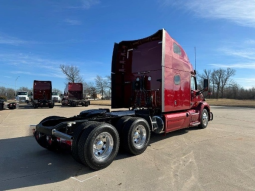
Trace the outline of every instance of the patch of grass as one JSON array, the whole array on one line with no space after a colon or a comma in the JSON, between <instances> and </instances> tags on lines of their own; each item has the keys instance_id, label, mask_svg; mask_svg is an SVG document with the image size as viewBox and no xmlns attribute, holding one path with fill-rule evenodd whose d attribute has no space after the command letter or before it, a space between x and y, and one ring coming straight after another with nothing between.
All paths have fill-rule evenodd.
<instances>
[{"instance_id":1,"label":"patch of grass","mask_svg":"<svg viewBox=\"0 0 255 191\"><path fill-rule=\"evenodd\" d=\"M212 106L229 106L246 107L251 107L255 108L255 100L245 100L227 99L206 99L206 103L207 102ZM92 100L90 101L91 105L102 105L111 106L111 100Z\"/></svg>"},{"instance_id":2,"label":"patch of grass","mask_svg":"<svg viewBox=\"0 0 255 191\"><path fill-rule=\"evenodd\" d=\"M208 105L217 106L229 106L246 107L251 107L255 108L255 100L244 100L228 99L206 99L206 102L210 104Z\"/></svg>"},{"instance_id":3,"label":"patch of grass","mask_svg":"<svg viewBox=\"0 0 255 191\"><path fill-rule=\"evenodd\" d=\"M90 104L93 105L100 105L111 106L111 100L90 100Z\"/></svg>"}]
</instances>

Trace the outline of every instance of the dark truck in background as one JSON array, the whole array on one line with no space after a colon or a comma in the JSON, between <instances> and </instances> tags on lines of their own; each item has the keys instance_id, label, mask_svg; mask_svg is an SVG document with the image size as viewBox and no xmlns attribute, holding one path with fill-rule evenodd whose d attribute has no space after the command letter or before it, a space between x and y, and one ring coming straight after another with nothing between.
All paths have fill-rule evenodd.
<instances>
[{"instance_id":1,"label":"dark truck in background","mask_svg":"<svg viewBox=\"0 0 255 191\"><path fill-rule=\"evenodd\" d=\"M8 103L6 98L0 96L0 110L2 110L7 108L12 109L16 109L17 105L17 103L15 102Z\"/></svg>"},{"instance_id":2,"label":"dark truck in background","mask_svg":"<svg viewBox=\"0 0 255 191\"><path fill-rule=\"evenodd\" d=\"M34 126L34 136L39 145L50 150L61 148L62 145L69 146L74 159L95 170L104 168L111 164L118 152L119 147L134 155L138 155L144 152L149 144L151 133L164 134L181 129L195 127L203 129L207 127L209 121L213 120L213 115L208 104L205 100L202 93L208 90L208 79L204 80L204 89L200 91L197 87L196 73L191 64L185 52L179 44L168 34L166 30L163 29L150 36L142 39L115 43L112 58L112 83L111 108L128 108L125 110L111 111L108 109L100 109L86 110L73 117L49 116Z\"/></svg>"},{"instance_id":3,"label":"dark truck in background","mask_svg":"<svg viewBox=\"0 0 255 191\"><path fill-rule=\"evenodd\" d=\"M62 100L62 104L63 106L67 105L75 107L79 105L86 106L90 105L90 101L84 99L83 94L83 84L81 83L71 83L69 82L66 86L65 90L64 91L64 96Z\"/></svg>"},{"instance_id":4,"label":"dark truck in background","mask_svg":"<svg viewBox=\"0 0 255 191\"><path fill-rule=\"evenodd\" d=\"M31 103L34 108L43 107L47 107L52 108L54 107L54 103L52 100L52 85L51 81L42 81L34 80L33 85L33 90L31 99Z\"/></svg>"}]
</instances>

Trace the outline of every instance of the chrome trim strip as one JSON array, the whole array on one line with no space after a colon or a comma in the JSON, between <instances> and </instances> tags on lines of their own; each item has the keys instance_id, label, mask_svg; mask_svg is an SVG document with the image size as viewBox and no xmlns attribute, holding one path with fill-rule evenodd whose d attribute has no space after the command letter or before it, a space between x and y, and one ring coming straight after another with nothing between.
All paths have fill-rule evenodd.
<instances>
[{"instance_id":1,"label":"chrome trim strip","mask_svg":"<svg viewBox=\"0 0 255 191\"><path fill-rule=\"evenodd\" d=\"M165 81L165 69L164 71L165 65L165 31L166 33L165 29L162 29L162 34L163 32L162 37L162 84L161 82L162 86L162 97L161 95L162 103L161 112L165 112L165 103L164 99L165 97L164 93L165 85L164 87Z\"/></svg>"}]
</instances>

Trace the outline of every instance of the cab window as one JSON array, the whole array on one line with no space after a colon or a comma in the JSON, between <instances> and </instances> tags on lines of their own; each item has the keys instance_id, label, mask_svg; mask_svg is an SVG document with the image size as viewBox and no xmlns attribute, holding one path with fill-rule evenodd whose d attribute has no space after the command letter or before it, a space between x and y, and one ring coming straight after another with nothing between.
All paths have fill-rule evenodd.
<instances>
[{"instance_id":1,"label":"cab window","mask_svg":"<svg viewBox=\"0 0 255 191\"><path fill-rule=\"evenodd\" d=\"M180 83L180 76L179 75L175 75L174 77L174 81L175 85L179 85Z\"/></svg>"},{"instance_id":2,"label":"cab window","mask_svg":"<svg viewBox=\"0 0 255 191\"><path fill-rule=\"evenodd\" d=\"M177 55L182 55L181 48L175 43L173 43L173 49L174 53L179 54Z\"/></svg>"}]
</instances>

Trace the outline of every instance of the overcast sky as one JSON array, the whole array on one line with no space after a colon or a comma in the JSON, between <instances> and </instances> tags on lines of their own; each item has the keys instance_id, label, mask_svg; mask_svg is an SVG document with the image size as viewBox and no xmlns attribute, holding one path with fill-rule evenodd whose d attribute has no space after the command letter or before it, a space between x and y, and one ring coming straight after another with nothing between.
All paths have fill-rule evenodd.
<instances>
[{"instance_id":1,"label":"overcast sky","mask_svg":"<svg viewBox=\"0 0 255 191\"><path fill-rule=\"evenodd\" d=\"M195 69L194 46L197 51L197 60L196 69L199 73L204 69L214 69L230 67L236 69L236 74L233 78L237 83L246 88L255 87L255 0L145 0L131 0L127 1L115 0L108 1L98 0L45 0L41 1L31 0L1 0L0 7L0 86L15 88L15 80L17 89L22 86L32 88L33 80L52 80L53 88L64 89L65 77L59 69L59 64L67 64L79 67L83 78L86 82L92 82L97 75L103 76L110 75L112 53L114 42L119 42L123 40L132 40L146 37L163 28L184 48Z\"/></svg>"}]
</instances>

